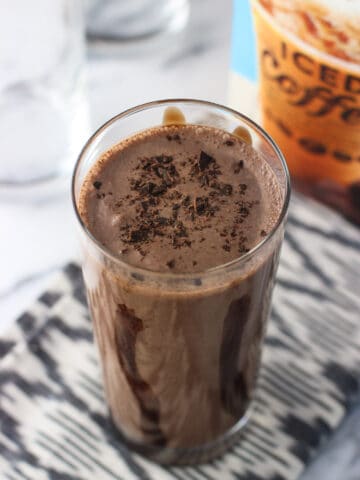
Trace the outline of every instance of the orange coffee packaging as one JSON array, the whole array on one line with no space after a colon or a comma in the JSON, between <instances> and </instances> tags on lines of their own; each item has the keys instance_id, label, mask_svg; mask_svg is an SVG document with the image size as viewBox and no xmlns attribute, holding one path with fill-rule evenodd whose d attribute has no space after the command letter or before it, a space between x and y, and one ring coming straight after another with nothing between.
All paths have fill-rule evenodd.
<instances>
[{"instance_id":1,"label":"orange coffee packaging","mask_svg":"<svg viewBox=\"0 0 360 480\"><path fill-rule=\"evenodd\" d=\"M289 166L294 186L304 192L343 212L351 220L360 223L360 2L355 0L257 0L252 0L253 14L257 40L259 84L263 126L282 148Z\"/></svg>"},{"instance_id":2,"label":"orange coffee packaging","mask_svg":"<svg viewBox=\"0 0 360 480\"><path fill-rule=\"evenodd\" d=\"M351 0L253 0L252 4L257 38L260 88L263 126L278 142L286 157L295 187L342 211L348 218L360 223L360 2Z\"/></svg>"}]
</instances>

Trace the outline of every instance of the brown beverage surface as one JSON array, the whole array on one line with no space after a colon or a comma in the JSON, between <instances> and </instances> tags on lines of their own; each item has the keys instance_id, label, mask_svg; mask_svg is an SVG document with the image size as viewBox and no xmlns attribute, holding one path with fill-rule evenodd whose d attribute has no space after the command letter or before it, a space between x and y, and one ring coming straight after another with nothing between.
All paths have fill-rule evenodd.
<instances>
[{"instance_id":1,"label":"brown beverage surface","mask_svg":"<svg viewBox=\"0 0 360 480\"><path fill-rule=\"evenodd\" d=\"M274 173L253 147L234 135L212 127L189 125L171 125L152 128L124 140L103 154L88 175L83 185L79 202L80 215L93 236L108 249L127 263L153 271L186 273L206 270L238 258L258 244L274 226L279 217L282 199L279 186Z\"/></svg>"}]
</instances>

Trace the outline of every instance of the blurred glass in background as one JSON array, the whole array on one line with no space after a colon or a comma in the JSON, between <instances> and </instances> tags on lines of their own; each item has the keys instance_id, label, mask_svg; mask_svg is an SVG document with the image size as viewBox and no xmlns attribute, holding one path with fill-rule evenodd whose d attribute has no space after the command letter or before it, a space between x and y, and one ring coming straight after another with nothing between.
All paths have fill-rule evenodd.
<instances>
[{"instance_id":1,"label":"blurred glass in background","mask_svg":"<svg viewBox=\"0 0 360 480\"><path fill-rule=\"evenodd\" d=\"M89 133L88 112L83 82L84 50L83 8L81 0L0 0L0 191L13 192L25 187L48 185L53 181L69 174L82 145Z\"/></svg>"},{"instance_id":2,"label":"blurred glass in background","mask_svg":"<svg viewBox=\"0 0 360 480\"><path fill-rule=\"evenodd\" d=\"M186 25L189 14L189 0L88 0L87 29L87 33L90 38L112 42L116 42L123 43L144 40L163 34L169 34L178 32Z\"/></svg>"}]
</instances>

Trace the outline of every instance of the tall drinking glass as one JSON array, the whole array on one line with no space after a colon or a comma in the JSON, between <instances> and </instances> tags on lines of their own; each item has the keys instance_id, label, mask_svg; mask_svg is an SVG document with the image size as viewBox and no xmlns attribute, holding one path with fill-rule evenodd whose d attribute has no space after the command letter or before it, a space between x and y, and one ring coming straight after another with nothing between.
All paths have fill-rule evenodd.
<instances>
[{"instance_id":1,"label":"tall drinking glass","mask_svg":"<svg viewBox=\"0 0 360 480\"><path fill-rule=\"evenodd\" d=\"M193 100L164 100L135 107L111 119L90 138L79 157L73 177L73 202L78 221L83 254L83 271L94 329L102 367L105 391L112 419L124 441L136 450L155 460L166 463L194 463L204 461L219 453L236 435L246 422L248 409L254 392L273 287L289 198L289 179L286 164L276 145L260 127L236 111L211 103ZM182 111L187 123L219 128L232 132L235 128L244 127L251 135L254 148L275 173L281 193L281 211L276 224L252 250L227 264L196 273L163 273L132 266L112 253L92 235L83 222L79 210L79 193L85 177L101 154L120 141L138 132L160 124L165 109L175 107Z\"/></svg>"},{"instance_id":2,"label":"tall drinking glass","mask_svg":"<svg viewBox=\"0 0 360 480\"><path fill-rule=\"evenodd\" d=\"M35 185L37 189L60 177L70 173L80 149L89 133L88 114L83 85L84 47L83 22L83 6L81 0L1 0L0 5L0 127L1 134L0 147L0 191L9 193Z\"/></svg>"},{"instance_id":3,"label":"tall drinking glass","mask_svg":"<svg viewBox=\"0 0 360 480\"><path fill-rule=\"evenodd\" d=\"M133 0L129 1L107 0L90 0L87 17L87 33L92 38L109 42L118 42L124 44L128 42L135 42L149 39L157 35L175 33L181 30L186 24L189 14L189 0Z\"/></svg>"}]
</instances>

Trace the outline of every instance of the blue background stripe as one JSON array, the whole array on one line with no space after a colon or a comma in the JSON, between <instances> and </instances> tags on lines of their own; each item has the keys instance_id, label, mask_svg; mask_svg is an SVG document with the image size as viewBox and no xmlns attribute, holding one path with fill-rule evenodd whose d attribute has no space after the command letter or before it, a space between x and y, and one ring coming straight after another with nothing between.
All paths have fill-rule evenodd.
<instances>
[{"instance_id":1,"label":"blue background stripe","mask_svg":"<svg viewBox=\"0 0 360 480\"><path fill-rule=\"evenodd\" d=\"M257 81L256 49L255 44L255 37L251 12L250 0L234 0L233 9L232 50L231 62L232 70L244 76L250 80Z\"/></svg>"}]
</instances>

